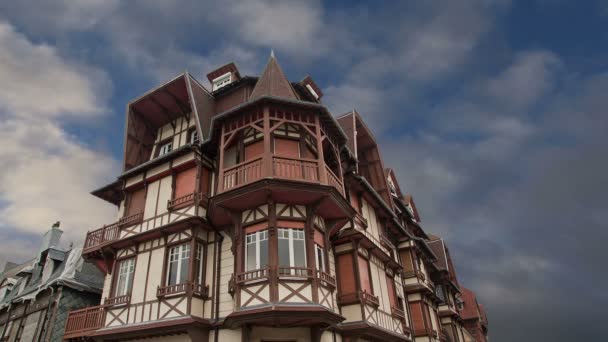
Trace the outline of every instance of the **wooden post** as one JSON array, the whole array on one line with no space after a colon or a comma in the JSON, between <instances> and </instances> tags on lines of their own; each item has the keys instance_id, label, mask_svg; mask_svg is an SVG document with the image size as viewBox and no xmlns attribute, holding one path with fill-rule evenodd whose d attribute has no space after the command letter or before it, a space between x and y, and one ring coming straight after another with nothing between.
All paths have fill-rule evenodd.
<instances>
[{"instance_id":1,"label":"wooden post","mask_svg":"<svg viewBox=\"0 0 608 342\"><path fill-rule=\"evenodd\" d=\"M266 104L263 109L263 127L264 143L263 166L264 171L263 173L263 177L273 177L273 157L271 149L272 135L270 131L270 117L269 108Z\"/></svg>"},{"instance_id":2,"label":"wooden post","mask_svg":"<svg viewBox=\"0 0 608 342\"><path fill-rule=\"evenodd\" d=\"M308 262L307 267L313 269L313 276L311 280L312 300L314 303L318 303L319 299L318 288L319 282L317 278L318 275L316 266L314 234L315 233L314 220L316 209L319 204L314 204L307 207L306 213L305 230L305 236L306 258Z\"/></svg>"},{"instance_id":3,"label":"wooden post","mask_svg":"<svg viewBox=\"0 0 608 342\"><path fill-rule=\"evenodd\" d=\"M326 174L324 158L323 147L321 135L321 130L320 123L318 115L315 115L315 130L317 146L317 150L318 154L317 158L319 177L319 182L322 184L327 184L327 174Z\"/></svg>"},{"instance_id":4,"label":"wooden post","mask_svg":"<svg viewBox=\"0 0 608 342\"><path fill-rule=\"evenodd\" d=\"M276 207L274 200L270 199L268 201L268 217L269 245L270 287L270 302L276 302L279 300L278 295L278 269L279 265L278 254L278 237L277 230Z\"/></svg>"},{"instance_id":5,"label":"wooden post","mask_svg":"<svg viewBox=\"0 0 608 342\"><path fill-rule=\"evenodd\" d=\"M224 165L225 133L225 123L222 123L222 127L221 132L219 149L218 172L217 189L216 193L218 194L224 191L224 173L223 171L224 169Z\"/></svg>"}]
</instances>

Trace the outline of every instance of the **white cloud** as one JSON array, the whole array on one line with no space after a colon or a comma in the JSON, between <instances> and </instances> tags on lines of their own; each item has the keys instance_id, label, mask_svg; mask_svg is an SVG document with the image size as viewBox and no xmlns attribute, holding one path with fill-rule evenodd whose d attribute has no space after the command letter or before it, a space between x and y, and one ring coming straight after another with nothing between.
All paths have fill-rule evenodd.
<instances>
[{"instance_id":1,"label":"white cloud","mask_svg":"<svg viewBox=\"0 0 608 342\"><path fill-rule=\"evenodd\" d=\"M60 219L67 239L78 241L82 240L86 231L102 223L111 222L116 210L88 194L91 190L98 187L116 175L118 163L105 153L92 149L64 131L57 121L78 119L81 123L104 113L104 105L107 92L100 92L100 83L107 88L110 84L104 72L94 67L63 59L53 46L33 43L24 35L16 32L9 24L0 22L0 147L0 200L0 235L4 237L0 241L0 259L13 256L14 250L10 244L18 242L20 246L26 247L31 239L36 239L56 221Z\"/></svg>"},{"instance_id":2,"label":"white cloud","mask_svg":"<svg viewBox=\"0 0 608 342\"><path fill-rule=\"evenodd\" d=\"M104 98L108 93L109 83L105 74L97 69L85 66L75 62L69 62L62 59L54 47L44 44L33 44L23 34L17 33L10 24L0 21L0 108L19 116L45 115L49 117L64 116L68 115L77 117L99 115L105 110L102 105Z\"/></svg>"}]
</instances>

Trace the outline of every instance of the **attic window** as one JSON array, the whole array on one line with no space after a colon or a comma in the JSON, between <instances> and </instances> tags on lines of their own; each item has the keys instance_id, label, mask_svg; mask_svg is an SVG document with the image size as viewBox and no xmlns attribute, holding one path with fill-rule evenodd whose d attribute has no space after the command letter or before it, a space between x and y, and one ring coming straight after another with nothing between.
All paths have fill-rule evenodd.
<instances>
[{"instance_id":1,"label":"attic window","mask_svg":"<svg viewBox=\"0 0 608 342\"><path fill-rule=\"evenodd\" d=\"M230 72L216 78L212 81L213 83L213 91L217 90L218 89L231 83L232 78Z\"/></svg>"}]
</instances>

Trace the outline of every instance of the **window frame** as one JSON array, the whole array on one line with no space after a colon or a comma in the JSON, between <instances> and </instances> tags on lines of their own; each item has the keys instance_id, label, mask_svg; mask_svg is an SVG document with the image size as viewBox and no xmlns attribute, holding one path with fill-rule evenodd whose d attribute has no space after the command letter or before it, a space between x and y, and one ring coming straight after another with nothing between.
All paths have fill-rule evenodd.
<instances>
[{"instance_id":1,"label":"window frame","mask_svg":"<svg viewBox=\"0 0 608 342\"><path fill-rule=\"evenodd\" d=\"M305 268L308 267L308 262L306 252L306 244L307 246L306 235L304 229L296 228L290 228L278 227L277 232L278 243L280 246L280 239L288 240L289 261L289 265L282 265L281 260L280 253L278 259L278 267L288 267L292 268L299 267ZM303 241L303 253L304 261L303 265L296 265L295 247L294 241ZM288 231L287 238L281 237L282 233ZM291 275L302 275L298 272L293 272L296 270L292 270ZM301 233L301 238L298 236L296 240L295 232L297 232L299 236Z\"/></svg>"},{"instance_id":2,"label":"window frame","mask_svg":"<svg viewBox=\"0 0 608 342\"><path fill-rule=\"evenodd\" d=\"M192 127L189 131L188 136L188 142L193 145L196 144L200 143L200 138L197 130L196 127Z\"/></svg>"},{"instance_id":3,"label":"window frame","mask_svg":"<svg viewBox=\"0 0 608 342\"><path fill-rule=\"evenodd\" d=\"M261 265L261 256L262 254L260 246L260 241L267 241L267 259L269 262L269 252L270 248L269 230L268 228L249 233L244 234L244 272L259 270L269 265ZM249 258L249 251L250 245L255 245L255 267L250 270L248 264ZM251 237L255 236L255 240L250 241L249 243L248 239L251 235Z\"/></svg>"},{"instance_id":4,"label":"window frame","mask_svg":"<svg viewBox=\"0 0 608 342\"><path fill-rule=\"evenodd\" d=\"M136 256L133 256L122 259L117 260L117 268L115 274L114 287L112 293L114 297L118 297L132 294L132 290L134 281L136 262ZM127 281L126 292L122 294L119 294L119 290L120 278L122 270L122 266L127 262L133 262L131 269L130 276L130 283Z\"/></svg>"},{"instance_id":5,"label":"window frame","mask_svg":"<svg viewBox=\"0 0 608 342\"><path fill-rule=\"evenodd\" d=\"M184 264L182 260L187 259L186 268L184 271L186 272L186 283L190 280L188 275L192 254L191 245L191 241L188 241L181 243L167 247L167 252L166 256L167 260L166 269L166 275L164 281L166 286L178 285L185 283L178 280L181 278L182 272L182 265ZM172 262L171 258L173 253L171 252L176 248L178 249L177 258L174 262L177 262L176 283L170 283ZM187 248L188 255L184 258L182 255Z\"/></svg>"}]
</instances>

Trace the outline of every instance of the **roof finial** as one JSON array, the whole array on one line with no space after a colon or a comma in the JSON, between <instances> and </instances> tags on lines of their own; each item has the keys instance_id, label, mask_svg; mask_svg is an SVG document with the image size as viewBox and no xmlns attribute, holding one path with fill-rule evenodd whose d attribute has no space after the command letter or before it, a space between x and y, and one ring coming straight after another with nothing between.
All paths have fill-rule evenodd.
<instances>
[{"instance_id":1,"label":"roof finial","mask_svg":"<svg viewBox=\"0 0 608 342\"><path fill-rule=\"evenodd\" d=\"M273 58L275 58L274 50L272 48L271 50L270 57Z\"/></svg>"}]
</instances>

